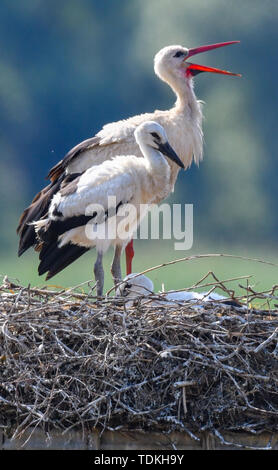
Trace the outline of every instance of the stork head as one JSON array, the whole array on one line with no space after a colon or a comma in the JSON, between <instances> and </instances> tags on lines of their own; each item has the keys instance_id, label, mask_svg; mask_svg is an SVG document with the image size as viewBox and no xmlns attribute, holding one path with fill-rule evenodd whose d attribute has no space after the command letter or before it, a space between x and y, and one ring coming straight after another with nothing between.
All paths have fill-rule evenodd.
<instances>
[{"instance_id":1,"label":"stork head","mask_svg":"<svg viewBox=\"0 0 278 470\"><path fill-rule=\"evenodd\" d=\"M239 43L239 41L229 41L231 42L220 43L197 47L197 48L188 49L182 46L174 45L165 47L156 54L154 60L154 69L156 74L164 81L171 84L179 78L185 79L189 79L202 72L209 72L227 75L242 76L240 75L223 70L191 63L187 60L194 55L214 49L232 44Z\"/></svg>"},{"instance_id":2,"label":"stork head","mask_svg":"<svg viewBox=\"0 0 278 470\"><path fill-rule=\"evenodd\" d=\"M120 284L116 291L116 296L121 296L127 298L135 298L141 296L146 296L152 293L154 288L152 281L148 277L144 275L139 275L136 273L132 273L124 278L124 282Z\"/></svg>"},{"instance_id":3,"label":"stork head","mask_svg":"<svg viewBox=\"0 0 278 470\"><path fill-rule=\"evenodd\" d=\"M184 165L174 150L170 145L168 141L166 133L164 129L161 125L154 121L146 121L138 126L135 131L134 135L137 142L139 146L148 146L157 150L174 162L183 169Z\"/></svg>"}]
</instances>

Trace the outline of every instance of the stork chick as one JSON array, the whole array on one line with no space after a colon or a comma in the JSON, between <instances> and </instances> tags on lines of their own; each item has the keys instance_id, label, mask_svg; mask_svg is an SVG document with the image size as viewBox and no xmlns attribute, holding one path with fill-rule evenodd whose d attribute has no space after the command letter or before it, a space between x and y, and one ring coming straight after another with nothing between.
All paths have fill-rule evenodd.
<instances>
[{"instance_id":1,"label":"stork chick","mask_svg":"<svg viewBox=\"0 0 278 470\"><path fill-rule=\"evenodd\" d=\"M135 139L144 158L139 158L134 155L116 157L111 161L105 161L100 165L89 169L62 188L52 199L47 218L34 223L39 238L40 262L38 270L40 275L48 272L47 279L55 275L91 248L96 247L97 251L97 258L94 269L95 277L97 284L97 295L101 296L103 292L104 274L102 263L102 257L111 244L116 248L112 265L112 273L115 283L121 279L120 259L122 250L130 240L140 221L147 211L148 205L164 198L170 190L171 184L171 173L169 164L163 155L180 167L185 168L183 164L168 142L165 131L158 123L150 121L142 124L135 131ZM128 203L135 209L127 219L126 211ZM108 234L113 222L116 228L112 239ZM114 211L109 205L109 196L115 198Z\"/></svg>"},{"instance_id":2,"label":"stork chick","mask_svg":"<svg viewBox=\"0 0 278 470\"><path fill-rule=\"evenodd\" d=\"M143 303L147 302L149 306L158 306L180 304L184 302L191 302L197 304L197 308L202 308L203 303L213 302L222 304L239 308L246 308L235 299L230 300L226 297L215 292L203 292L203 293L188 291L178 291L168 292L166 295L159 293L160 298L150 301L147 297L153 294L154 288L153 282L145 274L134 273L125 277L116 290L115 297L123 297L127 306L132 306L139 297L143 299Z\"/></svg>"},{"instance_id":3,"label":"stork chick","mask_svg":"<svg viewBox=\"0 0 278 470\"><path fill-rule=\"evenodd\" d=\"M36 245L36 236L32 222L42 220L47 216L48 210L53 197L64 185L91 167L102 164L104 161L113 159L117 155L134 155L142 158L141 150L134 139L134 131L142 123L150 120L157 122L164 127L171 145L182 161L185 169L189 167L193 159L198 164L202 157L202 115L201 104L196 98L193 88L193 77L202 72L209 72L227 75L239 75L218 69L199 65L188 62L188 59L194 55L239 42L240 41L231 41L188 49L179 45L166 46L158 52L154 59L154 69L157 76L171 87L177 98L175 105L170 110L157 110L151 113L142 114L123 120L105 125L95 136L82 142L68 152L66 156L51 169L48 175L51 183L39 192L21 216L17 230L20 237L19 248L18 252L19 256L30 247ZM160 202L162 197L164 198L173 190L179 169L175 163L169 161L171 173L168 193L158 194L155 202ZM126 249L127 259L127 274L131 273L132 265L133 249L130 241Z\"/></svg>"}]
</instances>

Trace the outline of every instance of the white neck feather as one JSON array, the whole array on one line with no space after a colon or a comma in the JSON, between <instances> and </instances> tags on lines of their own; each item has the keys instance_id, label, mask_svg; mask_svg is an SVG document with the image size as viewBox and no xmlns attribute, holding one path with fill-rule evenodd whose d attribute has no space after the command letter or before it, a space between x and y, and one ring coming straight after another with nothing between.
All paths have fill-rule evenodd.
<instances>
[{"instance_id":1,"label":"white neck feather","mask_svg":"<svg viewBox=\"0 0 278 470\"><path fill-rule=\"evenodd\" d=\"M167 160L159 151L146 144L142 142L143 143L139 143L141 151L144 156L145 169L147 170L148 176L142 180L145 195L149 203L159 200L163 200L168 195L171 190L171 170Z\"/></svg>"},{"instance_id":2,"label":"white neck feather","mask_svg":"<svg viewBox=\"0 0 278 470\"><path fill-rule=\"evenodd\" d=\"M147 144L143 142L140 142L139 144L142 154L144 155L145 161L149 170L153 172L158 171L167 171L167 167L169 167L168 163L166 159L159 151Z\"/></svg>"},{"instance_id":3,"label":"white neck feather","mask_svg":"<svg viewBox=\"0 0 278 470\"><path fill-rule=\"evenodd\" d=\"M175 105L176 109L186 114L189 114L192 119L197 118L200 112L200 107L198 101L194 92L193 80L189 78L185 78L183 77L175 77L175 80L168 81L169 86L171 87L175 94L177 98Z\"/></svg>"}]
</instances>

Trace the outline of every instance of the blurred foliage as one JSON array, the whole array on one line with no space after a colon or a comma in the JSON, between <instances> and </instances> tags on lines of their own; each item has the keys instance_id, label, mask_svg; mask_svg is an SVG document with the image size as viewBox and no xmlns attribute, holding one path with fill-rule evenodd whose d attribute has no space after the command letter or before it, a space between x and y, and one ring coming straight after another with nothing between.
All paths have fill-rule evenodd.
<instances>
[{"instance_id":1,"label":"blurred foliage","mask_svg":"<svg viewBox=\"0 0 278 470\"><path fill-rule=\"evenodd\" d=\"M115 0L111 2L100 2L96 0L22 0L18 1L2 0L0 6L0 119L1 123L0 196L1 251L6 254L18 250L15 230L18 218L22 210L45 182L44 178L49 168L54 164L74 145L97 132L105 123L157 108L165 109L172 106L175 95L153 74L153 56L160 48L170 44L181 44L192 47L208 43L240 39L242 44L201 55L196 62L224 68L244 74L242 79L206 74L196 77L195 89L198 97L206 102L204 109L205 157L199 168L195 166L179 176L175 192L170 198L170 202L185 202L194 204L195 241L194 250L198 252L198 243L220 243L262 246L277 241L278 232L277 191L276 176L278 171L276 122L278 65L276 59L278 0L209 0Z\"/></svg>"}]
</instances>

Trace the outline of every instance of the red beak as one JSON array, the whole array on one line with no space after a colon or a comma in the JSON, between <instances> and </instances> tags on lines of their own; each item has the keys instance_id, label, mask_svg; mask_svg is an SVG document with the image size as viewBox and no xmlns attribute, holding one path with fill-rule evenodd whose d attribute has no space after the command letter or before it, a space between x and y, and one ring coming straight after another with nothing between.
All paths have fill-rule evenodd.
<instances>
[{"instance_id":1,"label":"red beak","mask_svg":"<svg viewBox=\"0 0 278 470\"><path fill-rule=\"evenodd\" d=\"M194 76L200 73L205 72L209 72L227 75L237 76L241 77L241 75L227 71L211 67L204 66L196 64L188 63L189 62L186 63L190 65L187 68L187 75L191 75ZM214 49L238 43L241 41L228 41L230 42L225 42L208 45L190 49L188 54L184 60L185 61L190 57L194 55Z\"/></svg>"}]
</instances>

